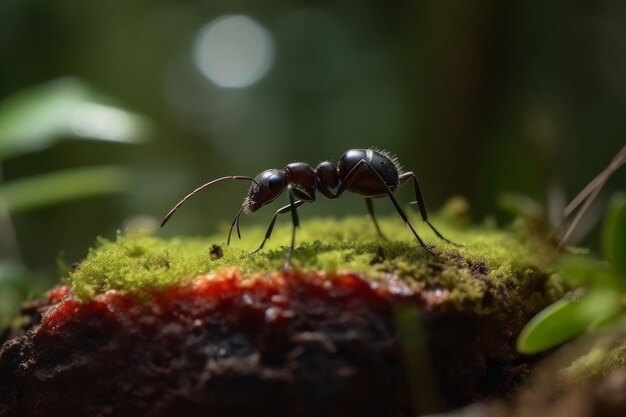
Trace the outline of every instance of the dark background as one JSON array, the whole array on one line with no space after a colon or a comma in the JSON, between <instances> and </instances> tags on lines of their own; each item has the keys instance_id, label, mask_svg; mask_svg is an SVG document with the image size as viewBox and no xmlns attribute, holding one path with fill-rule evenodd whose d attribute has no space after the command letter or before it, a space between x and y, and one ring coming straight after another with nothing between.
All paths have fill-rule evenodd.
<instances>
[{"instance_id":1,"label":"dark background","mask_svg":"<svg viewBox=\"0 0 626 417\"><path fill-rule=\"evenodd\" d=\"M294 161L335 161L349 148L378 146L397 155L406 169L418 173L428 206L434 210L455 194L468 198L476 222L494 214L503 224L508 217L497 204L501 191L519 192L545 204L549 184L556 184L568 201L606 165L626 139L626 3L622 1L423 1L341 0L337 1L151 0L86 1L82 0L0 0L0 98L8 98L24 90L61 77L74 76L123 107L146 117L152 126L143 144L134 145L63 138L50 146L0 160L4 183L75 167L118 165L134 172L125 192L78 199L12 214L1 221L10 225L19 251L5 249L0 258L7 265L35 283L57 279L56 261L59 256L69 262L82 259L97 236L112 238L117 230L139 219L159 219L180 197L204 181L228 174L250 175ZM220 87L203 74L194 57L201 48L200 34L212 21L242 14L263 29L273 48L267 72L255 82L240 88ZM234 182L217 186L184 208L161 234L211 234L230 221L242 200L247 184ZM353 195L334 201L321 200L301 210L302 216L363 214L363 203ZM590 218L600 219L603 205L614 190L625 187L626 173L621 170L610 180ZM274 211L269 207L243 223L267 222ZM234 32L225 38L227 55L234 41L247 38ZM392 213L391 205L379 203L378 211ZM592 234L585 243L595 247L597 240ZM232 71L251 67L245 61ZM409 202L409 191L400 199Z\"/></svg>"}]
</instances>

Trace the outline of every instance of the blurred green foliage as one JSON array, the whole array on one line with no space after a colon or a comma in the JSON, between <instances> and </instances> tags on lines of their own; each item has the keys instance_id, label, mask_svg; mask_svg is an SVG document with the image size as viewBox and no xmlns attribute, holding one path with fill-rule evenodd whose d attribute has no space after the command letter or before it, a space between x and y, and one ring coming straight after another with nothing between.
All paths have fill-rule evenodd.
<instances>
[{"instance_id":1,"label":"blurred green foliage","mask_svg":"<svg viewBox=\"0 0 626 417\"><path fill-rule=\"evenodd\" d=\"M106 100L82 82L74 78L65 78L30 88L6 99L0 105L0 161L26 153L45 149L60 139L71 137L76 138L104 140L132 143L139 140L144 136L144 124L139 117L112 105L106 104Z\"/></svg>"},{"instance_id":2,"label":"blurred green foliage","mask_svg":"<svg viewBox=\"0 0 626 417\"><path fill-rule=\"evenodd\" d=\"M63 79L30 88L0 103L0 179L2 162L33 152L44 150L61 139L114 141L125 143L136 143L145 137L147 123L138 116L111 104L77 79ZM3 250L0 257L0 325L16 310L20 302L44 288L35 271L29 271L28 266L22 257L20 242L12 221L12 216L21 212L40 209L64 202L73 202L78 199L128 190L132 183L130 170L120 166L99 166L95 167L80 167L51 172L0 183L0 246Z\"/></svg>"},{"instance_id":3,"label":"blurred green foliage","mask_svg":"<svg viewBox=\"0 0 626 417\"><path fill-rule=\"evenodd\" d=\"M626 193L619 193L614 196L607 211L606 218L603 229L603 252L607 261L608 261L616 273L620 274L626 279Z\"/></svg>"},{"instance_id":4,"label":"blurred green foliage","mask_svg":"<svg viewBox=\"0 0 626 417\"><path fill-rule=\"evenodd\" d=\"M117 192L128 190L131 182L131 176L128 170L118 167L76 168L68 171L48 173L37 177L31 177L13 182L3 186L0 190L0 202L12 213L29 210L38 209L50 205L92 196Z\"/></svg>"},{"instance_id":5,"label":"blurred green foliage","mask_svg":"<svg viewBox=\"0 0 626 417\"><path fill-rule=\"evenodd\" d=\"M530 354L539 352L558 345L579 335L584 332L615 321L626 312L624 301L626 297L626 268L624 268L624 259L626 255L626 194L619 193L614 196L608 209L603 228L604 257L607 262L601 262L585 255L571 255L561 260L560 273L579 288L576 293L549 306L532 319L527 325L518 338L517 347L520 352Z\"/></svg>"}]
</instances>

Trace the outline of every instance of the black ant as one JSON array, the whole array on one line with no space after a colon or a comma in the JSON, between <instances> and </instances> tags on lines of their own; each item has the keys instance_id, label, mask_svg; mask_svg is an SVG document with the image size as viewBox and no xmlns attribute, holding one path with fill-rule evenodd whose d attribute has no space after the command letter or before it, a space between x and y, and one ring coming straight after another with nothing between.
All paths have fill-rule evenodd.
<instances>
[{"instance_id":1,"label":"black ant","mask_svg":"<svg viewBox=\"0 0 626 417\"><path fill-rule=\"evenodd\" d=\"M233 227L237 227L237 235L241 239L239 220L242 213L252 213L274 200L287 188L290 203L277 210L269 225L262 243L252 254L262 249L272 233L278 215L291 212L293 226L291 243L284 268L289 268L294 251L296 230L299 226L297 208L307 202L314 202L316 190L329 199L339 198L346 190L364 196L368 212L380 237L386 240L376 220L372 200L374 198L389 197L399 215L422 247L430 254L435 255L419 236L409 221L393 194L395 190L412 180L416 199L412 204L417 204L422 218L440 239L452 244L456 244L447 239L429 222L426 209L417 178L413 172L403 172L397 160L385 152L371 149L352 149L343 154L337 168L333 163L326 161L319 164L315 169L303 162L290 163L284 169L269 169L262 172L254 178L246 176L228 176L216 179L201 186L185 196L164 218L160 226L164 226L177 209L186 201L200 191L216 183L227 180L247 180L252 182L244 201L232 222L226 244L230 244Z\"/></svg>"}]
</instances>

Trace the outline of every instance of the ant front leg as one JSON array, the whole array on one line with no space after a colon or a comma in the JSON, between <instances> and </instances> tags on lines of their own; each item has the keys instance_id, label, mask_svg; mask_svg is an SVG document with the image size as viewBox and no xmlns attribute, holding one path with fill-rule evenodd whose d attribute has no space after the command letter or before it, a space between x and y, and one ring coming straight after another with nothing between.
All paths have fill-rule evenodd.
<instances>
[{"instance_id":1,"label":"ant front leg","mask_svg":"<svg viewBox=\"0 0 626 417\"><path fill-rule=\"evenodd\" d=\"M257 249L249 254L253 254L259 251L263 248L265 244L270 238L277 219L278 215L286 213L300 206L305 203L305 201L297 200L291 204L291 203L278 209L275 213L266 232L264 239L261 244Z\"/></svg>"},{"instance_id":2,"label":"ant front leg","mask_svg":"<svg viewBox=\"0 0 626 417\"><path fill-rule=\"evenodd\" d=\"M432 225L428 219L427 211L425 205L424 201L418 181L416 175L412 172L404 172L399 177L399 186L406 184L409 180L413 180L414 189L416 201L409 203L412 204L417 204L419 210L421 215L422 220L427 223L427 224L439 238L447 242L456 246L463 246L459 244L454 242L453 242L446 238Z\"/></svg>"},{"instance_id":3,"label":"ant front leg","mask_svg":"<svg viewBox=\"0 0 626 417\"><path fill-rule=\"evenodd\" d=\"M351 186L358 177L364 170L368 169L372 171L386 192L398 214L402 219L405 225L407 225L418 242L422 246L425 251L434 256L436 255L432 251L419 236L395 198L392 192L376 169L366 160L362 159L352 168L346 176L343 183L341 183L336 194L340 195Z\"/></svg>"}]
</instances>

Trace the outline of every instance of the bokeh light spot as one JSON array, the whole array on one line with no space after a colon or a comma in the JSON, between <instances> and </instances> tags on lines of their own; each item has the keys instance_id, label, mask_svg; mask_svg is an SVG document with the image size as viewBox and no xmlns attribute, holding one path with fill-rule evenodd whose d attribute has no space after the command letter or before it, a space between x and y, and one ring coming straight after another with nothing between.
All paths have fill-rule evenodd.
<instances>
[{"instance_id":1,"label":"bokeh light spot","mask_svg":"<svg viewBox=\"0 0 626 417\"><path fill-rule=\"evenodd\" d=\"M203 74L216 85L227 88L241 88L249 86L259 80L268 72L272 65L274 56L274 41L268 30L250 18L240 15L218 17L201 28L195 40L194 51L195 63Z\"/></svg>"}]
</instances>

